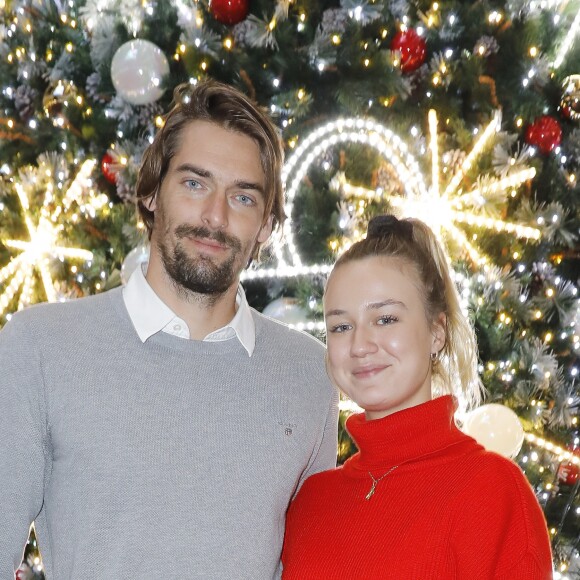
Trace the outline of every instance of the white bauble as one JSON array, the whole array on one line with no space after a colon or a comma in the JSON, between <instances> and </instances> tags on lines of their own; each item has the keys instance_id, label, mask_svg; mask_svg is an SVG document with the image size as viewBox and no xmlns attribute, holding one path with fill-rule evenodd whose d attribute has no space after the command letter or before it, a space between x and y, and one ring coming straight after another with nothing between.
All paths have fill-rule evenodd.
<instances>
[{"instance_id":1,"label":"white bauble","mask_svg":"<svg viewBox=\"0 0 580 580\"><path fill-rule=\"evenodd\" d=\"M273 301L264 308L263 313L265 315L288 324L292 324L305 323L307 320L307 311L299 305L297 300L293 298L282 297Z\"/></svg>"},{"instance_id":2,"label":"white bauble","mask_svg":"<svg viewBox=\"0 0 580 580\"><path fill-rule=\"evenodd\" d=\"M524 440L524 431L521 423L516 413L504 405L496 404L489 404L481 406L466 414L463 423L462 430L472 437L488 450L493 451L510 458L514 458L519 452Z\"/></svg>"},{"instance_id":3,"label":"white bauble","mask_svg":"<svg viewBox=\"0 0 580 580\"><path fill-rule=\"evenodd\" d=\"M169 74L169 66L167 58L161 49L152 42L140 39L136 39L128 42L119 47L112 60L111 67L111 75L114 87L119 95L128 102L134 105L141 105L151 103L157 100L163 95L164 91L161 87L163 78Z\"/></svg>"},{"instance_id":4,"label":"white bauble","mask_svg":"<svg viewBox=\"0 0 580 580\"><path fill-rule=\"evenodd\" d=\"M128 253L123 262L121 269L121 280L124 286L126 285L133 272L144 263L148 263L149 259L149 245L141 244Z\"/></svg>"}]
</instances>

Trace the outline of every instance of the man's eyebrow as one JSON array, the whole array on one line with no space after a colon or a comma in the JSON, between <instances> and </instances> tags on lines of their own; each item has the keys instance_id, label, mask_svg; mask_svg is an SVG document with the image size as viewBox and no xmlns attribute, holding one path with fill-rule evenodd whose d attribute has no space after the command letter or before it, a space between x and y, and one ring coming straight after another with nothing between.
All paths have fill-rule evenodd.
<instances>
[{"instance_id":1,"label":"man's eyebrow","mask_svg":"<svg viewBox=\"0 0 580 580\"><path fill-rule=\"evenodd\" d=\"M212 179L215 176L209 171L188 163L183 163L176 168L176 171L182 173L192 173L201 177ZM254 190L259 192L264 197L264 188L262 184L241 180L237 180L234 182L235 186L243 190Z\"/></svg>"},{"instance_id":2,"label":"man's eyebrow","mask_svg":"<svg viewBox=\"0 0 580 580\"><path fill-rule=\"evenodd\" d=\"M259 192L263 197L264 195L264 187L261 185L257 183L242 181L235 181L235 185L239 188L243 190L255 190Z\"/></svg>"},{"instance_id":3,"label":"man's eyebrow","mask_svg":"<svg viewBox=\"0 0 580 580\"><path fill-rule=\"evenodd\" d=\"M187 173L194 173L202 177L211 178L213 177L213 174L209 171L198 167L188 163L183 163L176 168L176 172Z\"/></svg>"}]
</instances>

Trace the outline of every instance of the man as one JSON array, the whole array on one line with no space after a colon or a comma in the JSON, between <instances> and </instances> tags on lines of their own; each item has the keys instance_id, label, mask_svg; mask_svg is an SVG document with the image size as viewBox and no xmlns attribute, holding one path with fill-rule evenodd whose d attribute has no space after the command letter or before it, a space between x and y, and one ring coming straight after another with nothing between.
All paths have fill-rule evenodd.
<instances>
[{"instance_id":1,"label":"man","mask_svg":"<svg viewBox=\"0 0 580 580\"><path fill-rule=\"evenodd\" d=\"M281 179L282 150L274 127L268 118L239 91L212 81L194 87L178 87L172 109L145 155L136 188L141 214L150 234L151 252L146 275L138 268L125 288L67 303L36 306L15 315L0 334L0 578L8 580L19 563L29 525L34 520L48 580L185 577L199 579L270 579L278 576L286 508L305 477L336 464L336 395L324 375L322 346L313 338L262 316L249 307L239 283L240 274L284 217Z\"/></svg>"}]
</instances>

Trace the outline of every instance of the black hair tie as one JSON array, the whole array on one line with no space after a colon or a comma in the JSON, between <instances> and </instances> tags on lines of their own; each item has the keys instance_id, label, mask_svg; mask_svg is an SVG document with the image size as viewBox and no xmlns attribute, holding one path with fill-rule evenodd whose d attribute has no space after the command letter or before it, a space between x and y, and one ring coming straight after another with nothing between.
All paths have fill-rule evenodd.
<instances>
[{"instance_id":1,"label":"black hair tie","mask_svg":"<svg viewBox=\"0 0 580 580\"><path fill-rule=\"evenodd\" d=\"M400 220L393 215L380 215L372 218L368 224L367 233L367 238L378 238L393 235L412 241L413 237L413 224L405 220Z\"/></svg>"}]
</instances>

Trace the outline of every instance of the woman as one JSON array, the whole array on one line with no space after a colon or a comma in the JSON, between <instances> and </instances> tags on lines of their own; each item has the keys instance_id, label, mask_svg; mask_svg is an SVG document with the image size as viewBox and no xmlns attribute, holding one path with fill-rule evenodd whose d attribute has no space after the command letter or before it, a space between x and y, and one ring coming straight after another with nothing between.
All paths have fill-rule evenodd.
<instances>
[{"instance_id":1,"label":"woman","mask_svg":"<svg viewBox=\"0 0 580 580\"><path fill-rule=\"evenodd\" d=\"M485 449L455 427L456 394L472 404L480 400L474 333L461 311L458 297L443 251L429 228L419 220L379 216L370 222L366 239L353 245L338 260L328 280L324 300L327 335L327 370L335 385L365 411L347 418L347 428L360 450L340 468L311 476L300 490L288 512L283 557L284 579L485 580L545 580L552 577L550 546L545 520L531 487L516 464Z\"/></svg>"}]
</instances>

